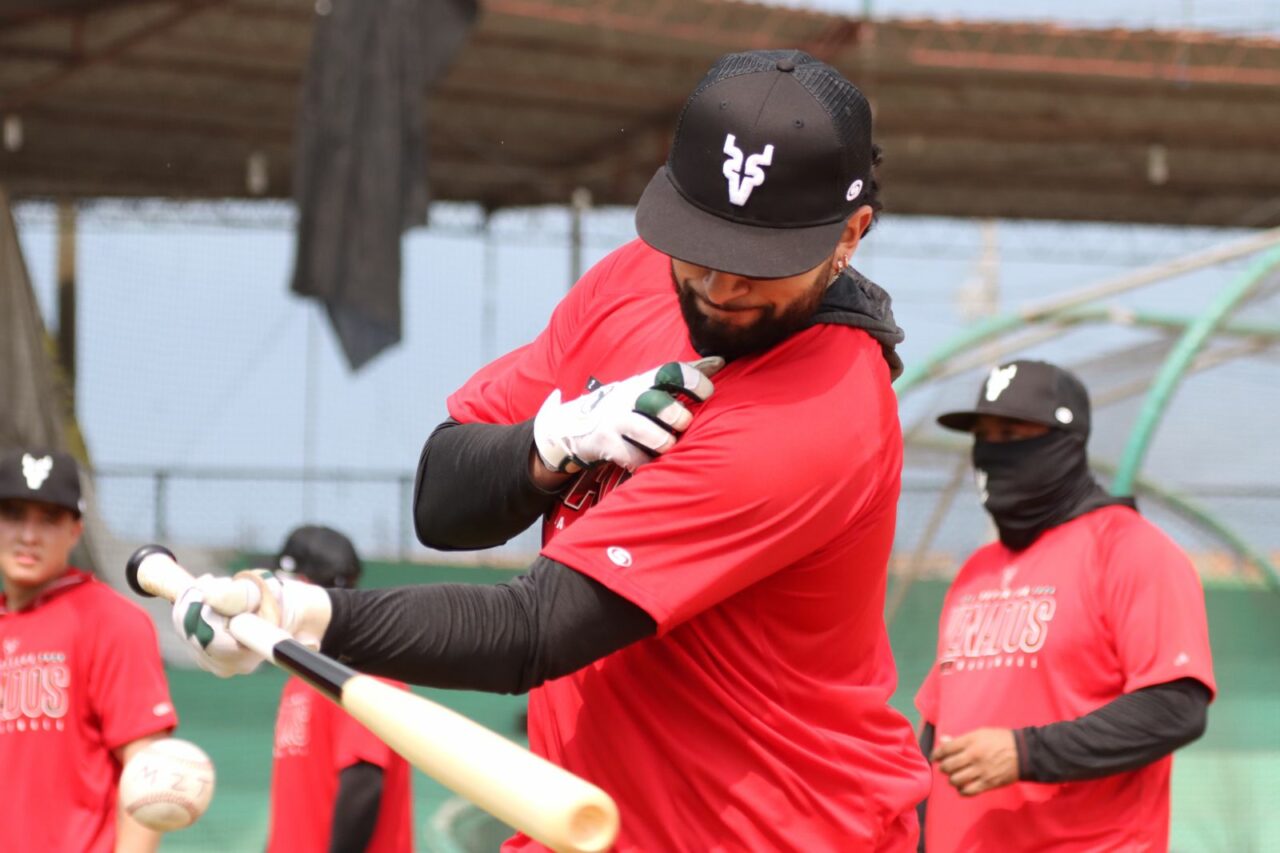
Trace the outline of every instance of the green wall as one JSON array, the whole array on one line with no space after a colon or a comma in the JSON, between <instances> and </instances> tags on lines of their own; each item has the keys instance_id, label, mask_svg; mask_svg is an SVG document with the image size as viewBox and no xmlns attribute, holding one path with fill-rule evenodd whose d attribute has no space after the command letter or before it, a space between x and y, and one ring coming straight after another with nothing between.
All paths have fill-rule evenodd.
<instances>
[{"instance_id":1,"label":"green wall","mask_svg":"<svg viewBox=\"0 0 1280 853\"><path fill-rule=\"evenodd\" d=\"M1220 696L1211 708L1208 732L1202 740L1180 752L1175 760L1173 850L1187 851L1280 849L1280 726L1280 624L1280 596L1257 589L1211 588L1206 595ZM253 851L262 849L266 831L272 737L276 701L285 676L266 666L258 673L225 681L198 670L170 670L171 686L181 719L179 734L200 744L213 758L218 770L218 789L209 811L195 827L167 836L162 851ZM450 803L451 794L423 775L414 775L418 851L457 853L464 850L494 850L503 830L481 813ZM916 720L910 699L932 661L944 582L928 581L913 586L890 630L899 669L899 687L893 703ZM517 738L523 698L419 689L419 693L433 698L510 737ZM447 581L491 583L511 577L514 572L495 569L384 564L368 565L365 586Z\"/></svg>"}]
</instances>

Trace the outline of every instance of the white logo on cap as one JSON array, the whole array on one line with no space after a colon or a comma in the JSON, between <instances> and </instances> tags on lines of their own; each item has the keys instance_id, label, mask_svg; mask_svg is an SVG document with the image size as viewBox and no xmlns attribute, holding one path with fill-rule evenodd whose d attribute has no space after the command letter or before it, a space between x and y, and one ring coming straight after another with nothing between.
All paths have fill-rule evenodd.
<instances>
[{"instance_id":1,"label":"white logo on cap","mask_svg":"<svg viewBox=\"0 0 1280 853\"><path fill-rule=\"evenodd\" d=\"M722 171L728 182L729 196L731 203L740 206L745 206L754 187L759 186L764 182L765 176L762 167L771 165L774 148L772 144L766 145L762 153L752 155L746 158L744 169L742 150L736 146L735 134L727 134L723 150L728 157L724 163Z\"/></svg>"},{"instance_id":2,"label":"white logo on cap","mask_svg":"<svg viewBox=\"0 0 1280 853\"><path fill-rule=\"evenodd\" d=\"M632 555L625 549L618 546L610 546L606 551L607 555L612 562L616 565L623 568L629 567L632 563Z\"/></svg>"},{"instance_id":3,"label":"white logo on cap","mask_svg":"<svg viewBox=\"0 0 1280 853\"><path fill-rule=\"evenodd\" d=\"M41 487L51 472L53 464L52 456L47 456L37 459L28 454L24 454L22 458L22 469L28 488L34 491Z\"/></svg>"},{"instance_id":4,"label":"white logo on cap","mask_svg":"<svg viewBox=\"0 0 1280 853\"><path fill-rule=\"evenodd\" d=\"M1073 411L1066 407L1058 407L1055 411L1055 417L1061 424L1070 424L1074 419Z\"/></svg>"},{"instance_id":5,"label":"white logo on cap","mask_svg":"<svg viewBox=\"0 0 1280 853\"><path fill-rule=\"evenodd\" d=\"M1012 364L1003 368L999 367L993 368L987 380L985 392L985 399L990 402L996 401L999 397L1010 385L1017 372L1017 364Z\"/></svg>"},{"instance_id":6,"label":"white logo on cap","mask_svg":"<svg viewBox=\"0 0 1280 853\"><path fill-rule=\"evenodd\" d=\"M859 179L853 182L849 187L846 193L846 201L852 201L855 199L861 194L863 186L863 181Z\"/></svg>"}]
</instances>

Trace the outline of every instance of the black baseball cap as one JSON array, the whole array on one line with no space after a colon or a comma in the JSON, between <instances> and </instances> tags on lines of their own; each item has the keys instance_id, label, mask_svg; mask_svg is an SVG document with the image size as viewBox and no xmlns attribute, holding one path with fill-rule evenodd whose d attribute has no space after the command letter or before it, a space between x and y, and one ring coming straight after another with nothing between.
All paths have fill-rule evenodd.
<instances>
[{"instance_id":1,"label":"black baseball cap","mask_svg":"<svg viewBox=\"0 0 1280 853\"><path fill-rule=\"evenodd\" d=\"M1089 397L1084 385L1073 373L1047 362L1030 360L1015 360L994 368L985 380L974 409L947 413L937 417L937 423L946 428L961 431L971 431L979 415L990 415L1023 420L1088 436L1091 418Z\"/></svg>"},{"instance_id":2,"label":"black baseball cap","mask_svg":"<svg viewBox=\"0 0 1280 853\"><path fill-rule=\"evenodd\" d=\"M362 572L362 564L351 541L343 534L331 528L317 525L305 525L291 532L276 559L277 568L286 573L296 573L323 587L354 588Z\"/></svg>"},{"instance_id":3,"label":"black baseball cap","mask_svg":"<svg viewBox=\"0 0 1280 853\"><path fill-rule=\"evenodd\" d=\"M755 278L776 278L798 274L819 265L834 249L848 219L869 197L872 170L871 109L864 95L834 68L799 50L773 50L728 54L717 61L689 98L679 118L667 162L656 173L637 204L636 225L639 236L652 247L672 257L712 269Z\"/></svg>"},{"instance_id":4,"label":"black baseball cap","mask_svg":"<svg viewBox=\"0 0 1280 853\"><path fill-rule=\"evenodd\" d=\"M0 500L19 500L40 502L67 509L79 516L84 511L78 466L74 458L65 452L48 450L21 450L4 454L0 459Z\"/></svg>"}]
</instances>

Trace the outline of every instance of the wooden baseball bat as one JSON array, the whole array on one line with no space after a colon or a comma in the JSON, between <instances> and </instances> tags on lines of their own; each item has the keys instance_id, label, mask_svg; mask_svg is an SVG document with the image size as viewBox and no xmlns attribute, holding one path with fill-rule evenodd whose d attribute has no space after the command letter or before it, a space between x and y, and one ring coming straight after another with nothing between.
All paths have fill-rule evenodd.
<instances>
[{"instance_id":1,"label":"wooden baseball bat","mask_svg":"<svg viewBox=\"0 0 1280 853\"><path fill-rule=\"evenodd\" d=\"M240 614L229 619L229 631L239 643L285 670L302 678L353 716L417 768L502 821L560 853L596 853L610 849L618 831L619 817L615 803L604 791L467 718L432 701L366 676L301 644L288 633L253 614ZM134 552L127 565L127 582L138 595L174 600L195 582L170 551L158 545L146 545Z\"/></svg>"}]
</instances>

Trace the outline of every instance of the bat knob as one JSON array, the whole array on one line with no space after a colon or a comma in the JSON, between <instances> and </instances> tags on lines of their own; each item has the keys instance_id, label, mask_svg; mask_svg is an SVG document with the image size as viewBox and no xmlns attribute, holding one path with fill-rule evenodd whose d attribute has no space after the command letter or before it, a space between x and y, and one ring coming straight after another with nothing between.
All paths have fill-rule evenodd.
<instances>
[{"instance_id":1,"label":"bat knob","mask_svg":"<svg viewBox=\"0 0 1280 853\"><path fill-rule=\"evenodd\" d=\"M130 557L126 566L126 579L129 586L138 596L150 598L155 596L143 588L138 581L138 573L141 565L145 558L154 554L162 554L176 561L174 554L168 549L163 546L155 544L149 544L138 548Z\"/></svg>"}]
</instances>

